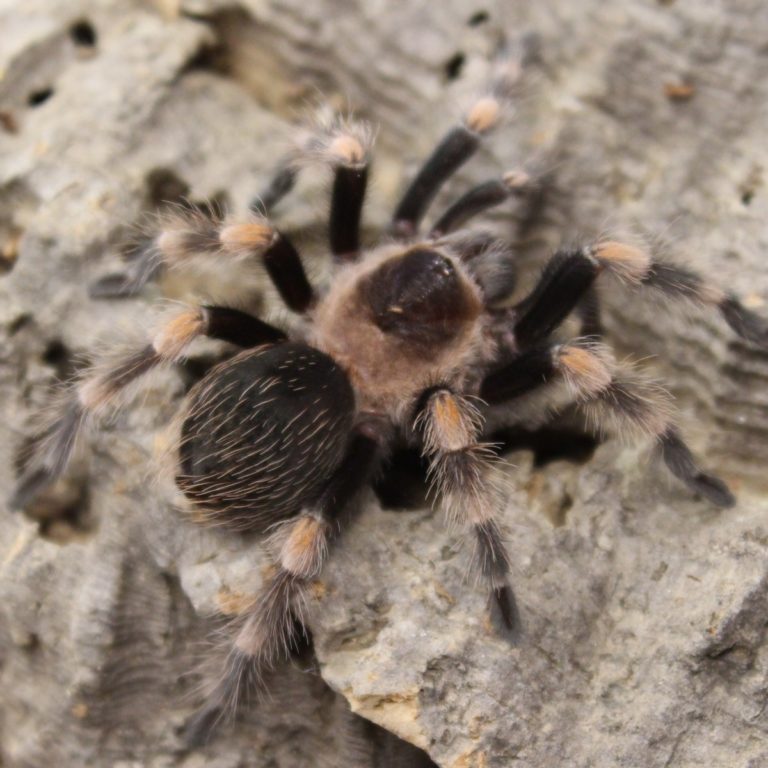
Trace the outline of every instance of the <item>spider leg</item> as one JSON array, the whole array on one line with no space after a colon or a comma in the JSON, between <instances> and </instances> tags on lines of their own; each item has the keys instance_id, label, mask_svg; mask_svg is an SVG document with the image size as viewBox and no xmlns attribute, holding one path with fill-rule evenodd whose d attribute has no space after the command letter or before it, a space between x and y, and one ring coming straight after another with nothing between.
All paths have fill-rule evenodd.
<instances>
[{"instance_id":1,"label":"spider leg","mask_svg":"<svg viewBox=\"0 0 768 768\"><path fill-rule=\"evenodd\" d=\"M264 674L287 656L295 642L297 632L302 631L307 592L320 573L331 546L353 517L350 501L368 482L378 462L386 437L385 429L379 421L370 420L362 423L355 429L343 460L315 503L286 525L274 572L262 587L246 614L236 635L220 680L201 709L191 718L185 729L184 740L191 748L206 743L221 720L236 709L239 699L248 687L261 688Z\"/></svg>"},{"instance_id":2,"label":"spider leg","mask_svg":"<svg viewBox=\"0 0 768 768\"><path fill-rule=\"evenodd\" d=\"M143 243L138 263L142 265L137 272L124 278L125 296L135 292L162 269L187 265L196 257L212 260L224 258L249 265L255 261L260 261L285 304L292 310L300 313L306 311L315 301L314 291L306 275L300 256L288 238L270 224L268 220L255 214L238 218L217 219L198 209L179 208L166 216L158 234ZM121 276L109 275L94 284L90 295L102 297L110 294L110 290L116 288Z\"/></svg>"},{"instance_id":3,"label":"spider leg","mask_svg":"<svg viewBox=\"0 0 768 768\"><path fill-rule=\"evenodd\" d=\"M576 312L581 323L580 330L580 335L596 338L601 338L604 334L604 329L602 321L601 303L599 295L595 284L585 291L581 300L576 307Z\"/></svg>"},{"instance_id":4,"label":"spider leg","mask_svg":"<svg viewBox=\"0 0 768 768\"><path fill-rule=\"evenodd\" d=\"M89 285L88 293L91 298L101 299L108 298L126 298L138 295L146 284L158 277L162 270L162 259L155 246L154 237L143 237L134 243L130 250L131 262L125 271L106 274Z\"/></svg>"},{"instance_id":5,"label":"spider leg","mask_svg":"<svg viewBox=\"0 0 768 768\"><path fill-rule=\"evenodd\" d=\"M462 227L467 221L485 211L501 204L512 196L521 194L529 182L529 177L522 171L513 171L506 174L500 179L487 181L471 189L454 202L439 218L432 228L429 237L433 239L437 239Z\"/></svg>"},{"instance_id":6,"label":"spider leg","mask_svg":"<svg viewBox=\"0 0 768 768\"><path fill-rule=\"evenodd\" d=\"M642 285L646 286L660 292L666 297L677 300L688 300L700 306L716 308L734 332L742 338L760 346L768 346L768 320L753 312L742 304L734 294L725 291L689 269L659 261L652 261L649 270L642 276Z\"/></svg>"},{"instance_id":7,"label":"spider leg","mask_svg":"<svg viewBox=\"0 0 768 768\"><path fill-rule=\"evenodd\" d=\"M418 172L396 207L391 227L394 234L402 238L410 238L418 232L419 225L430 204L442 186L477 150L483 137L498 124L503 108L502 102L494 96L485 96L477 101L467 114L463 123L453 128L446 134Z\"/></svg>"},{"instance_id":8,"label":"spider leg","mask_svg":"<svg viewBox=\"0 0 768 768\"><path fill-rule=\"evenodd\" d=\"M516 345L522 349L534 346L548 338L573 310L581 298L592 286L600 270L600 266L590 253L588 248L557 251L546 265L538 282L531 293L515 307L516 317L513 328Z\"/></svg>"},{"instance_id":9,"label":"spider leg","mask_svg":"<svg viewBox=\"0 0 768 768\"><path fill-rule=\"evenodd\" d=\"M267 216L276 205L294 189L297 180L298 170L292 159L288 158L281 162L263 191L254 198L250 205L250 210L257 215Z\"/></svg>"},{"instance_id":10,"label":"spider leg","mask_svg":"<svg viewBox=\"0 0 768 768\"><path fill-rule=\"evenodd\" d=\"M351 261L357 258L360 247L360 230L362 209L367 185L369 162L367 148L353 137L343 135L336 139L337 148L334 154L339 158L334 167L334 179L330 211L329 232L331 252L336 261Z\"/></svg>"},{"instance_id":11,"label":"spider leg","mask_svg":"<svg viewBox=\"0 0 768 768\"><path fill-rule=\"evenodd\" d=\"M438 386L425 391L420 398L417 410L416 428L422 437L424 454L430 462L430 480L435 490L443 500L449 519L470 526L475 539L472 567L486 582L490 590L491 619L495 627L512 642L517 642L521 627L516 601L508 580L510 562L496 517L498 502L494 494L490 474L493 457L487 446L478 442L481 432L481 422L479 413L466 398L454 393L449 386Z\"/></svg>"},{"instance_id":12,"label":"spider leg","mask_svg":"<svg viewBox=\"0 0 768 768\"><path fill-rule=\"evenodd\" d=\"M480 397L492 406L506 403L535 391L543 386L560 382L566 385L569 397L585 415L593 431L617 434L631 439L650 438L656 441L662 459L672 474L692 489L719 507L733 506L735 499L723 480L701 471L674 422L674 413L669 396L661 386L644 378L630 367L617 365L608 349L602 345L577 341L566 344L532 348L487 375L480 386Z\"/></svg>"},{"instance_id":13,"label":"spider leg","mask_svg":"<svg viewBox=\"0 0 768 768\"><path fill-rule=\"evenodd\" d=\"M362 209L367 186L372 132L365 123L346 121L337 116L324 119L320 124L297 149L295 153L282 161L276 173L263 193L252 202L251 211L264 215L281 199L293 189L301 165L316 163L331 166L334 176L330 211L329 234L331 253L337 261L351 261L357 257L360 247L360 226Z\"/></svg>"},{"instance_id":14,"label":"spider leg","mask_svg":"<svg viewBox=\"0 0 768 768\"><path fill-rule=\"evenodd\" d=\"M652 290L669 300L686 301L702 307L714 307L719 311L729 325L740 337L763 346L768 345L768 321L748 309L732 294L726 292L691 270L662 261L635 247L612 241L603 241L589 246L555 253L545 268L538 283L530 295L517 305L514 333L517 344L522 348L538 344L548 337L573 310L581 299L591 290L598 275L608 273L629 284Z\"/></svg>"},{"instance_id":15,"label":"spider leg","mask_svg":"<svg viewBox=\"0 0 768 768\"><path fill-rule=\"evenodd\" d=\"M175 363L184 358L193 340L201 336L216 338L247 347L279 342L286 338L282 331L237 309L211 306L184 309L177 312L160 326L147 344L95 365L86 372L73 388L66 391L64 402L59 404L56 417L35 440L37 450L19 480L9 502L10 508L23 508L42 490L63 473L70 459L79 435L90 426L96 416L112 407L119 406L129 385L152 370Z\"/></svg>"}]
</instances>

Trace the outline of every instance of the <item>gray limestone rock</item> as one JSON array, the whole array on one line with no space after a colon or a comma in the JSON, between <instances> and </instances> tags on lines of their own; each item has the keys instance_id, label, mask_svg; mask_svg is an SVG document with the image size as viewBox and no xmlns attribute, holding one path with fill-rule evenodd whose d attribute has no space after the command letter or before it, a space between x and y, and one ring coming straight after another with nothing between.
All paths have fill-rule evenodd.
<instances>
[{"instance_id":1,"label":"gray limestone rock","mask_svg":"<svg viewBox=\"0 0 768 768\"><path fill-rule=\"evenodd\" d=\"M609 335L621 353L644 359L676 397L683 428L703 461L738 490L738 506L718 512L671 481L644 448L607 441L587 464L562 460L537 467L530 452L514 451L497 471L508 490L505 524L525 629L524 642L511 648L487 626L483 588L466 579L468 551L435 511L387 511L372 497L322 574L309 618L317 659L297 660L275 675L274 692L201 752L183 752L178 732L196 701L195 659L206 656L211 614L232 614L257 587L269 560L257 541L196 527L176 511L169 481L156 478L164 431L187 385L181 370L151 379L132 408L107 421L47 502L20 514L4 509L0 529L0 676L3 690L0 753L5 766L311 766L411 764L386 731L426 751L438 765L452 768L612 766L756 768L768 764L768 536L765 469L768 458L768 354L735 339L721 319L698 312L672 312L615 288L605 292ZM167 198L217 199L242 212L276 164L306 106L319 98L359 112L379 126L374 186L365 210L369 237L382 227L404 181L486 78L498 47L526 41L536 52L522 79L514 117L459 175L451 190L520 166L542 179L542 205L496 212L488 221L517 244L527 283L553 247L606 232L636 232L730 288L766 315L768 294L764 126L768 117L768 10L762 0L578 2L402 3L276 0L28 0L0 0L0 498L7 498L30 419L50 400L51 386L79 366L78 357L146 325L156 300L220 290L178 280L151 286L138 298L107 302L89 298L88 285L121 265L121 245L130 230ZM322 274L327 178L308 176L276 215L306 251L312 272ZM270 318L280 313L264 286L256 284L246 300Z\"/></svg>"}]
</instances>

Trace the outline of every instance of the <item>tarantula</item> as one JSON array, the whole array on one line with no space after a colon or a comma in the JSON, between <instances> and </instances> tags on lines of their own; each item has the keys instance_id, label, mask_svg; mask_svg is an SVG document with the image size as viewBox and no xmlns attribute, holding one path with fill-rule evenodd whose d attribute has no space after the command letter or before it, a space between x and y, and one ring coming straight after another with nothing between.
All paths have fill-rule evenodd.
<instances>
[{"instance_id":1,"label":"tarantula","mask_svg":"<svg viewBox=\"0 0 768 768\"><path fill-rule=\"evenodd\" d=\"M76 382L57 418L47 427L16 488L11 505L21 508L65 470L77 438L103 410L123 402L129 386L154 369L181 361L199 336L223 340L244 349L209 371L187 394L179 420L176 484L200 518L240 530L272 533L277 554L274 569L239 625L217 687L187 727L190 743L202 741L247 679L256 679L285 655L301 628L302 608L309 585L320 573L330 548L352 517L355 495L369 483L395 444L418 446L429 467L431 483L451 519L465 526L474 542L471 567L485 581L493 626L516 642L522 624L508 577L510 565L497 517L500 501L491 478L494 455L487 441L487 417L495 414L513 423L534 394L536 408L546 413L558 391L586 413L596 428L653 438L670 472L713 504L726 507L735 501L725 483L700 469L675 424L664 390L616 363L607 347L593 339L555 340L557 328L590 296L595 281L604 274L673 299L717 308L737 335L765 345L766 322L699 275L626 243L604 240L553 254L531 294L513 305L512 251L492 238L463 228L472 217L515 196L527 180L514 172L472 188L437 218L425 236L420 225L438 191L500 121L507 99L498 89L479 99L433 151L400 200L383 243L372 249L361 249L360 224L369 168L372 133L362 124L336 120L302 145L301 155L333 168L329 231L334 273L323 291L312 285L289 238L270 223L265 213L295 185L297 158L282 167L249 215L239 220L194 210L174 214L143 251L131 279L103 281L100 292L131 293L162 267L183 266L194 255L229 263L261 263L286 306L303 319L290 334L233 306L194 306L175 311L141 347L91 368Z\"/></svg>"}]
</instances>

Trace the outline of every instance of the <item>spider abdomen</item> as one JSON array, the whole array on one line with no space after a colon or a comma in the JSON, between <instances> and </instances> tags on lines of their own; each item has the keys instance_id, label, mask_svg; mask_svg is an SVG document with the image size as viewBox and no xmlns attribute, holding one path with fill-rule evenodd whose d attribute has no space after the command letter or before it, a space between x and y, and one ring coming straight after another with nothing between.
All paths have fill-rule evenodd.
<instances>
[{"instance_id":1,"label":"spider abdomen","mask_svg":"<svg viewBox=\"0 0 768 768\"><path fill-rule=\"evenodd\" d=\"M196 508L214 522L245 530L264 530L273 523L292 517L318 497L323 484L343 458L356 410L353 391L345 373L328 355L301 343L287 343L245 352L212 370L190 393L181 433L177 484Z\"/></svg>"}]
</instances>

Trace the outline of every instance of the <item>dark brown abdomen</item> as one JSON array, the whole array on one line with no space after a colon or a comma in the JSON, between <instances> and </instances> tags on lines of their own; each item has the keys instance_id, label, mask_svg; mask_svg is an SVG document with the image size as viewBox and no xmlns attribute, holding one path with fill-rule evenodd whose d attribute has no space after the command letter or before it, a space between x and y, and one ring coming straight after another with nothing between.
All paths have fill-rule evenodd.
<instances>
[{"instance_id":1,"label":"dark brown abdomen","mask_svg":"<svg viewBox=\"0 0 768 768\"><path fill-rule=\"evenodd\" d=\"M354 394L344 371L327 355L301 343L286 343L242 353L214 369L189 393L186 417L182 427L177 486L212 522L246 530L263 531L271 525L297 514L303 507L310 506L344 455L354 417Z\"/></svg>"}]
</instances>

